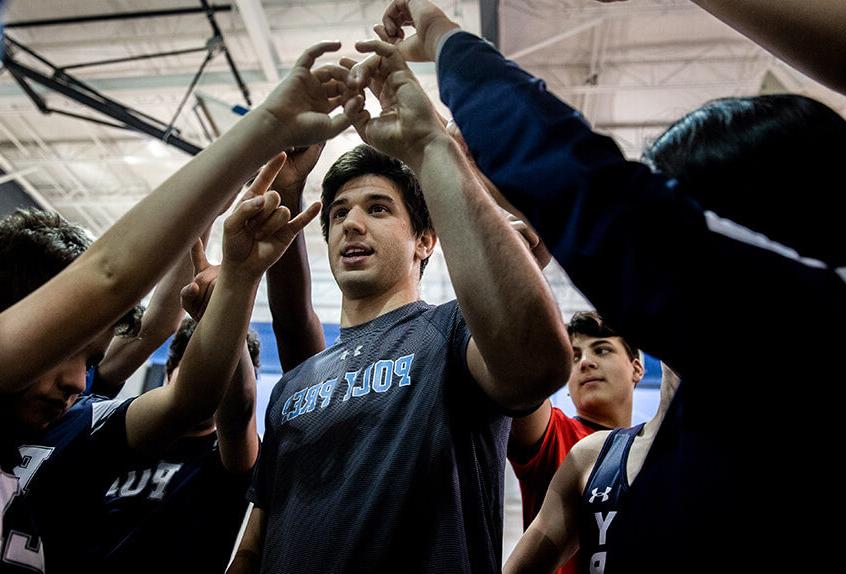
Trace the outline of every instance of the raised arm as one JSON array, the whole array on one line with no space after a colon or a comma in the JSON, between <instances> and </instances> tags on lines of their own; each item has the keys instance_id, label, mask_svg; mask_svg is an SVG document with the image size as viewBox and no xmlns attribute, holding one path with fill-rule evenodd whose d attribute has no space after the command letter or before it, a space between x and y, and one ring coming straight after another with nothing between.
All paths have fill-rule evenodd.
<instances>
[{"instance_id":1,"label":"raised arm","mask_svg":"<svg viewBox=\"0 0 846 574\"><path fill-rule=\"evenodd\" d=\"M224 225L224 253L219 275L207 307L190 340L180 365L180 372L172 384L146 393L135 400L127 412L127 438L130 446L144 452L156 453L191 428L212 416L217 408L233 376L245 338L257 288L262 274L282 253L305 224L316 216L320 204L315 204L291 221L288 209L279 207L280 197L274 192L264 193L281 165L279 157L262 170L253 187L256 196L242 201Z\"/></svg>"},{"instance_id":2,"label":"raised arm","mask_svg":"<svg viewBox=\"0 0 846 574\"><path fill-rule=\"evenodd\" d=\"M311 278L306 249L305 234L300 234L279 261L267 271L268 298L279 357L283 371L288 371L326 347L322 326L312 306L311 293ZM287 160L272 186L282 196L282 203L295 215L299 213L307 177L318 160L323 149L323 145L314 145L305 149L293 150L287 154Z\"/></svg>"},{"instance_id":3,"label":"raised arm","mask_svg":"<svg viewBox=\"0 0 846 574\"><path fill-rule=\"evenodd\" d=\"M340 47L340 43L323 43L307 49L287 78L268 97L266 101L134 207L62 273L0 315L0 394L23 390L40 374L87 345L91 339L112 324L150 289L157 280L189 247L244 182L264 163L286 147L313 144L334 136L349 125L344 115L331 117L327 114L340 102L337 84L331 75L317 76L309 70L317 57Z\"/></svg>"},{"instance_id":4,"label":"raised arm","mask_svg":"<svg viewBox=\"0 0 846 574\"><path fill-rule=\"evenodd\" d=\"M528 249L470 168L459 146L447 132L431 104L395 47L379 40L357 43L359 51L378 53L382 61L370 63L364 73L377 88L383 109L381 117L370 119L359 96L345 108L368 143L406 162L417 174L437 233L440 238L452 282L462 311L473 336L467 350L468 366L480 386L494 401L509 409L524 409L536 406L566 382L571 364L571 349L557 306L538 266Z\"/></svg>"},{"instance_id":5,"label":"raised arm","mask_svg":"<svg viewBox=\"0 0 846 574\"><path fill-rule=\"evenodd\" d=\"M238 363L215 414L215 419L221 462L228 471L234 474L242 474L252 469L258 456L259 442L256 429L255 414L256 392L256 373L247 340L241 345ZM219 275L221 265L212 265L207 260L201 240L192 248L191 257L195 276L189 285L182 290L182 304L194 320L199 322L205 312ZM245 198L255 196L249 193Z\"/></svg>"},{"instance_id":6,"label":"raised arm","mask_svg":"<svg viewBox=\"0 0 846 574\"><path fill-rule=\"evenodd\" d=\"M846 94L846 2L840 0L692 0L698 5L801 71L842 94Z\"/></svg>"},{"instance_id":7,"label":"raised arm","mask_svg":"<svg viewBox=\"0 0 846 574\"><path fill-rule=\"evenodd\" d=\"M533 77L480 38L458 30L427 38L418 45L438 46L438 80L442 100L449 107L480 169L513 205L525 215L578 288L616 329L630 337L635 345L671 363L681 373L695 370L703 377L719 376L717 365L702 353L714 339L740 348L745 344L739 335L726 342L724 333L714 316L755 313L755 320L773 330L782 329L781 318L770 310L779 306L776 296L761 298L775 283L817 299L819 293L832 293L825 301L835 301L837 286L831 283L828 269L814 268L797 259L772 260L773 254L744 234L731 232L738 225L706 210L675 181L653 172L644 164L627 161L612 139L593 132L580 113L550 93L541 79ZM415 22L436 18L448 20L439 9L426 0L395 1L408 7ZM709 297L690 299L685 293L708 293ZM757 377L761 374L750 364L748 374ZM838 312L835 304L827 303L827 312ZM725 277L745 278L726 282Z\"/></svg>"},{"instance_id":8,"label":"raised arm","mask_svg":"<svg viewBox=\"0 0 846 574\"><path fill-rule=\"evenodd\" d=\"M239 356L239 360L219 407L215 413L215 421L221 460L224 467L233 474L244 474L254 467L259 451L259 441L256 426L256 374L247 344L243 342Z\"/></svg>"}]
</instances>

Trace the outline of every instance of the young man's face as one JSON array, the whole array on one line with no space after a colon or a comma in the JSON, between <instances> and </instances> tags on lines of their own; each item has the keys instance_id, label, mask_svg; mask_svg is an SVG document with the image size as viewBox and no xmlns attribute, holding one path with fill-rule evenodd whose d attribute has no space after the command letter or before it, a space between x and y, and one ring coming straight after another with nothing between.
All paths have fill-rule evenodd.
<instances>
[{"instance_id":1,"label":"young man's face","mask_svg":"<svg viewBox=\"0 0 846 574\"><path fill-rule=\"evenodd\" d=\"M595 413L611 408L630 405L634 388L643 376L643 366L639 359L630 359L619 337L597 338L576 334L572 339L574 355L574 365L568 384L569 393L578 412Z\"/></svg>"},{"instance_id":2,"label":"young man's face","mask_svg":"<svg viewBox=\"0 0 846 574\"><path fill-rule=\"evenodd\" d=\"M431 233L416 237L402 193L390 179L376 175L365 175L350 180L340 188L329 208L328 244L330 268L345 297L357 299L415 287L419 280L419 262L430 254L435 238Z\"/></svg>"},{"instance_id":3,"label":"young man's face","mask_svg":"<svg viewBox=\"0 0 846 574\"><path fill-rule=\"evenodd\" d=\"M24 391L11 398L11 405L16 427L24 435L40 433L65 413L85 389L87 367L98 362L102 357L112 336L112 329L107 331L76 355L67 359L37 379Z\"/></svg>"}]
</instances>

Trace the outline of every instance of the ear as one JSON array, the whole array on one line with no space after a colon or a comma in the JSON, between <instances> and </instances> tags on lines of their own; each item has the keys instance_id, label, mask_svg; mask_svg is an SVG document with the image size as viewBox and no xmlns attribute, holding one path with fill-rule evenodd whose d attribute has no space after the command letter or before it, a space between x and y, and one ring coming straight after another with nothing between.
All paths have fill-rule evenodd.
<instances>
[{"instance_id":1,"label":"ear","mask_svg":"<svg viewBox=\"0 0 846 574\"><path fill-rule=\"evenodd\" d=\"M640 382L643 377L645 373L645 369L642 362L638 357L632 361L633 369L633 375L632 379L635 386Z\"/></svg>"},{"instance_id":2,"label":"ear","mask_svg":"<svg viewBox=\"0 0 846 574\"><path fill-rule=\"evenodd\" d=\"M428 230L424 230L416 240L415 247L415 257L420 261L427 259L432 253L437 242L437 236L434 230L430 229Z\"/></svg>"}]
</instances>

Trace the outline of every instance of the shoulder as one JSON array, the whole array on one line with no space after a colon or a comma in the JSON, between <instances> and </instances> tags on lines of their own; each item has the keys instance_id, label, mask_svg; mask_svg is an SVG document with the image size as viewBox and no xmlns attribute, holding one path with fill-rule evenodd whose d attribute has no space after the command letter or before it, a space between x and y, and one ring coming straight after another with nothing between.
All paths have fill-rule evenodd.
<instances>
[{"instance_id":1,"label":"shoulder","mask_svg":"<svg viewBox=\"0 0 846 574\"><path fill-rule=\"evenodd\" d=\"M598 458L601 451L611 431L597 431L587 436L576 443L569 452L568 457L572 457L574 465L583 470L590 471Z\"/></svg>"},{"instance_id":2,"label":"shoulder","mask_svg":"<svg viewBox=\"0 0 846 574\"><path fill-rule=\"evenodd\" d=\"M438 305L430 305L423 309L422 313L419 315L419 319L427 321L429 323L446 337L449 338L457 329L466 330L466 324L457 300L452 300L448 302Z\"/></svg>"}]
</instances>

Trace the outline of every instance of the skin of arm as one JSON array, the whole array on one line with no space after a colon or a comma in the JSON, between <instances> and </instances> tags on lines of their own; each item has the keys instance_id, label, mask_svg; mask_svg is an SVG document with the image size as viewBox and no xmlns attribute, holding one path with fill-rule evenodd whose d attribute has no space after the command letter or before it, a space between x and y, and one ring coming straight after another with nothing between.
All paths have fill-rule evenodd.
<instances>
[{"instance_id":1,"label":"skin of arm","mask_svg":"<svg viewBox=\"0 0 846 574\"><path fill-rule=\"evenodd\" d=\"M94 380L93 393L114 397L119 393L127 379L178 329L185 314L180 301L180 290L192 281L194 274L194 268L191 255L186 254L167 272L156 287L142 319L140 331L136 337L113 337L104 358L97 366L97 376ZM211 231L208 227L201 238L203 245L207 242Z\"/></svg>"},{"instance_id":2,"label":"skin of arm","mask_svg":"<svg viewBox=\"0 0 846 574\"><path fill-rule=\"evenodd\" d=\"M309 70L317 57L340 47L338 41L311 46L299 59L289 75L257 108L135 206L70 266L39 289L0 314L0 394L22 391L36 378L63 360L75 354L106 328L111 325L150 289L160 276L181 256L243 184L260 166L287 146L307 145L322 141L339 133L350 124L344 115L329 117L328 112L341 103L339 81L345 80L347 71L338 67Z\"/></svg>"},{"instance_id":3,"label":"skin of arm","mask_svg":"<svg viewBox=\"0 0 846 574\"><path fill-rule=\"evenodd\" d=\"M251 574L259 571L263 543L265 523L264 511L260 508L254 506L249 518L242 540L232 562L226 572L226 574Z\"/></svg>"},{"instance_id":4,"label":"skin of arm","mask_svg":"<svg viewBox=\"0 0 846 574\"><path fill-rule=\"evenodd\" d=\"M141 395L130 405L126 416L127 438L130 447L149 454L158 452L191 428L212 416L223 398L241 355L256 292L262 274L281 254L304 225L316 216L320 204L315 204L291 221L288 209L279 207L280 198L274 191L244 200L224 224L224 255L217 281L208 305L189 342L180 365L180 371L174 383ZM265 190L281 166L278 158L263 169L252 189ZM233 392L243 397L241 388L237 384Z\"/></svg>"},{"instance_id":5,"label":"skin of arm","mask_svg":"<svg viewBox=\"0 0 846 574\"><path fill-rule=\"evenodd\" d=\"M308 358L323 350L326 346L322 326L312 305L311 296L311 279L304 234L300 234L282 257L267 271L268 298L282 371L289 371ZM300 212L303 192L307 177L320 157L323 145L314 145L303 150L288 152L286 162L272 186L282 196L282 203L295 215Z\"/></svg>"},{"instance_id":6,"label":"skin of arm","mask_svg":"<svg viewBox=\"0 0 846 574\"><path fill-rule=\"evenodd\" d=\"M255 415L256 389L256 374L247 344L245 341L240 350L239 361L221 402L215 414L215 423L221 460L224 467L233 474L241 474L251 470L257 459L259 447ZM220 265L211 265L206 257L201 240L192 249L191 258L195 276L191 284L181 291L182 305L195 321L200 321L205 311L219 274Z\"/></svg>"},{"instance_id":7,"label":"skin of arm","mask_svg":"<svg viewBox=\"0 0 846 574\"><path fill-rule=\"evenodd\" d=\"M692 0L698 5L777 56L816 80L841 93L846 95L846 4L840 0L816 0L812 2L800 0Z\"/></svg>"},{"instance_id":8,"label":"skin of arm","mask_svg":"<svg viewBox=\"0 0 846 574\"><path fill-rule=\"evenodd\" d=\"M552 479L541 509L538 515L523 535L503 568L504 574L553 572L573 556L579 548L579 520L580 498L589 475L607 437L608 432L600 431L585 438L574 446Z\"/></svg>"},{"instance_id":9,"label":"skin of arm","mask_svg":"<svg viewBox=\"0 0 846 574\"><path fill-rule=\"evenodd\" d=\"M396 48L385 42L375 40L356 44L360 52L376 52L382 61L371 60L363 70L371 89L375 86L384 110L391 110L371 120L360 96L348 101L345 109L366 141L407 163L417 174L438 235L441 239L448 268L463 314L473 336L468 346L467 359L470 371L485 393L501 406L515 410L535 407L566 382L572 360L572 350L556 304L536 262L470 168L460 147L448 133Z\"/></svg>"},{"instance_id":10,"label":"skin of arm","mask_svg":"<svg viewBox=\"0 0 846 574\"><path fill-rule=\"evenodd\" d=\"M524 462L536 452L549 424L552 406L548 398L532 413L523 417L513 417L508 446L509 457L513 458L520 462Z\"/></svg>"},{"instance_id":11,"label":"skin of arm","mask_svg":"<svg viewBox=\"0 0 846 574\"><path fill-rule=\"evenodd\" d=\"M215 421L221 460L225 469L234 474L242 474L251 470L257 460L259 449L259 441L256 426L256 375L246 343L241 346L239 362L215 415Z\"/></svg>"},{"instance_id":12,"label":"skin of arm","mask_svg":"<svg viewBox=\"0 0 846 574\"><path fill-rule=\"evenodd\" d=\"M178 327L184 315L179 302L180 289L192 279L190 261L186 254L162 279L155 290L143 317L140 331L136 337L114 337L104 358L97 367L97 374L92 392L113 397L120 391L125 382Z\"/></svg>"},{"instance_id":13,"label":"skin of arm","mask_svg":"<svg viewBox=\"0 0 846 574\"><path fill-rule=\"evenodd\" d=\"M812 2L801 0L690 0L702 8L799 70L840 93L846 94L846 16L846 4L839 0L816 0ZM597 0L603 3L617 2L625 0Z\"/></svg>"}]
</instances>

